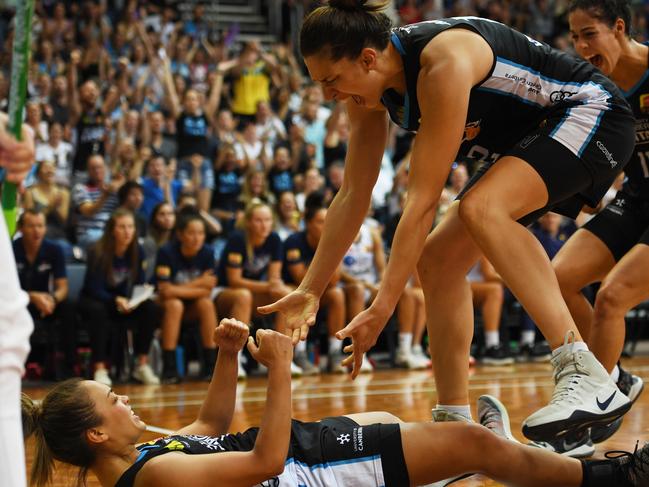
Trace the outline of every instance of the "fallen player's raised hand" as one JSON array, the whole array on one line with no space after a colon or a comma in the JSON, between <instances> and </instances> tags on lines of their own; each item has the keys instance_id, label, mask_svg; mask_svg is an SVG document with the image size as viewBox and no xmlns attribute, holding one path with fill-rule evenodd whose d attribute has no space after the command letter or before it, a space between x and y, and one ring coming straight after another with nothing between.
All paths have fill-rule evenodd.
<instances>
[{"instance_id":1,"label":"fallen player's raised hand","mask_svg":"<svg viewBox=\"0 0 649 487\"><path fill-rule=\"evenodd\" d=\"M222 352L226 352L238 353L243 347L245 345L249 335L249 328L247 324L234 319L226 319L222 319L218 326L215 328L213 337L217 347Z\"/></svg>"}]
</instances>

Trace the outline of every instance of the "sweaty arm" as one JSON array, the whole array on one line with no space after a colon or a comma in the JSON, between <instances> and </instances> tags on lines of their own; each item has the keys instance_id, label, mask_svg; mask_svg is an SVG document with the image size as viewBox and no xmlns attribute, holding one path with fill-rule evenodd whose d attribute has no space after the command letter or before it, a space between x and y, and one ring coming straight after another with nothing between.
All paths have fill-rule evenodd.
<instances>
[{"instance_id":1,"label":"sweaty arm","mask_svg":"<svg viewBox=\"0 0 649 487\"><path fill-rule=\"evenodd\" d=\"M371 194L379 172L387 137L387 127L386 112L382 110L369 110L356 106L351 97L347 102L351 130L348 151L345 160L344 180L341 188L335 197L327 213L323 233L313 260L299 286L301 290L320 296L327 287L333 274L356 236L369 208Z\"/></svg>"},{"instance_id":2,"label":"sweaty arm","mask_svg":"<svg viewBox=\"0 0 649 487\"><path fill-rule=\"evenodd\" d=\"M379 293L372 306L382 316L390 316L422 252L426 237L432 227L436 206L451 166L459 149L466 120L471 89L485 78L492 68L493 54L489 45L481 36L468 30L452 29L439 35L428 44L421 54L421 68L417 85L417 95L421 110L421 123L412 151L407 202L395 234L390 259L383 278Z\"/></svg>"}]
</instances>

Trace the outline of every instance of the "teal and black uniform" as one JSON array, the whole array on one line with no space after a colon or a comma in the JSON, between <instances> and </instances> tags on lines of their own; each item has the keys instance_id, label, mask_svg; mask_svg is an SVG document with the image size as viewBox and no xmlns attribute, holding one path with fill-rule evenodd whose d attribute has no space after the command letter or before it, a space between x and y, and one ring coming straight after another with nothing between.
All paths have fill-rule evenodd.
<instances>
[{"instance_id":1,"label":"teal and black uniform","mask_svg":"<svg viewBox=\"0 0 649 487\"><path fill-rule=\"evenodd\" d=\"M620 260L632 247L638 243L649 245L649 68L639 80L629 91L622 91L632 109L635 116L635 147L630 161L625 168L625 178L622 189L616 195L613 201L583 227L588 230L604 242L612 253L616 261Z\"/></svg>"},{"instance_id":2,"label":"teal and black uniform","mask_svg":"<svg viewBox=\"0 0 649 487\"><path fill-rule=\"evenodd\" d=\"M549 194L548 206L541 211L552 208L571 217L575 217L583 204L596 205L630 158L634 140L633 115L628 104L617 87L589 63L544 44L495 21L472 17L457 17L423 22L395 28L391 35L391 43L401 55L404 67L407 91L402 95L391 89L383 93L382 101L394 122L408 131L418 131L421 114L420 105L426 103L435 104L435 100L417 100L417 88L421 53L430 40L449 29L467 29L480 35L490 46L494 55L493 67L488 76L471 90L464 134L458 156L479 160L484 164L467 186L471 186L501 157L507 155L521 158L534 167L546 184Z\"/></svg>"}]
</instances>

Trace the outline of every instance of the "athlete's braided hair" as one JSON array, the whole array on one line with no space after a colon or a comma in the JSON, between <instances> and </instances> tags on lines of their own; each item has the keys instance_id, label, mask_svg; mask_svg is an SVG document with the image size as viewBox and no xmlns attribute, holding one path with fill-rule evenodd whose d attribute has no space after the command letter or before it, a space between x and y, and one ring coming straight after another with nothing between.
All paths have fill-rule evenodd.
<instances>
[{"instance_id":1,"label":"athlete's braided hair","mask_svg":"<svg viewBox=\"0 0 649 487\"><path fill-rule=\"evenodd\" d=\"M632 19L632 12L629 0L572 0L569 5L568 12L570 13L576 10L583 10L593 17L608 25L609 27L613 27L617 19L622 19L625 24L625 33L628 37L632 35L631 23Z\"/></svg>"},{"instance_id":2,"label":"athlete's braided hair","mask_svg":"<svg viewBox=\"0 0 649 487\"><path fill-rule=\"evenodd\" d=\"M322 53L334 61L345 58L350 59L356 59L365 47L372 47L382 50L386 48L389 41L391 22L388 16L383 13L390 1L386 0L369 1L365 0L329 0L328 4L316 9L308 15L304 21L300 35L300 47L302 56L306 57Z\"/></svg>"}]
</instances>

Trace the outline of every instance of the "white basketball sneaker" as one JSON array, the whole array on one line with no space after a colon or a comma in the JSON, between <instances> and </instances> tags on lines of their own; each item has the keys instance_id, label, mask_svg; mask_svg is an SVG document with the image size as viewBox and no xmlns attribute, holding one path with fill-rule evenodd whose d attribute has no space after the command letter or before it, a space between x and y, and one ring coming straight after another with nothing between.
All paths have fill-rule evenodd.
<instances>
[{"instance_id":1,"label":"white basketball sneaker","mask_svg":"<svg viewBox=\"0 0 649 487\"><path fill-rule=\"evenodd\" d=\"M554 368L555 389L550 403L527 418L523 424L523 435L534 441L545 441L563 436L568 432L576 433L598 424L608 424L625 414L631 408L631 402L627 396L620 391L607 372L590 351L574 351L574 332L570 331L566 334L563 347L553 353L551 361Z\"/></svg>"}]
</instances>

